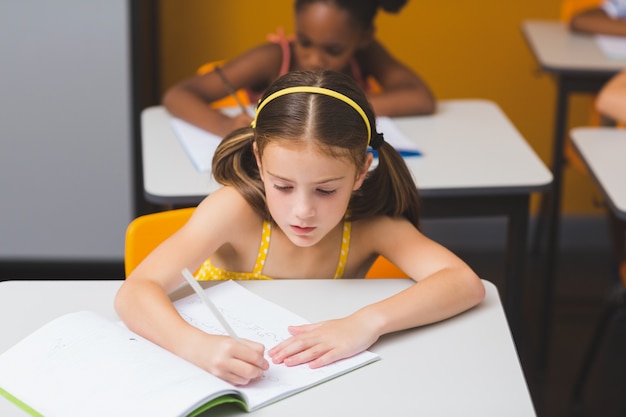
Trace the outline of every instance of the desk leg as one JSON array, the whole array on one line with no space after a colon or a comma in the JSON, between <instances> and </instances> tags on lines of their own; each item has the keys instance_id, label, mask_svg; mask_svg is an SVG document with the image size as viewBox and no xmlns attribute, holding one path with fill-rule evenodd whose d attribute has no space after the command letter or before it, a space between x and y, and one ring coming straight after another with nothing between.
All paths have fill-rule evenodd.
<instances>
[{"instance_id":1,"label":"desk leg","mask_svg":"<svg viewBox=\"0 0 626 417\"><path fill-rule=\"evenodd\" d=\"M524 340L522 336L522 304L527 257L529 200L529 194L517 194L519 195L450 197L423 197L422 218L477 217L506 216L508 220L507 229L506 266L502 299L508 322L516 344L519 351Z\"/></svg>"},{"instance_id":2,"label":"desk leg","mask_svg":"<svg viewBox=\"0 0 626 417\"><path fill-rule=\"evenodd\" d=\"M569 75L564 74L555 78L557 85L557 94L552 155L552 162L553 186L551 192L544 195L537 225L534 250L537 250L536 244L540 245L542 234L546 232L546 251L544 260L545 264L543 280L543 300L541 311L540 336L538 358L538 367L541 372L546 372L550 338L555 281L557 277L558 261L558 252L563 179L563 170L565 166L564 153L564 146L568 128L567 123L569 111L569 95L573 93L596 93L606 82L610 77L610 75L585 76Z\"/></svg>"},{"instance_id":3,"label":"desk leg","mask_svg":"<svg viewBox=\"0 0 626 417\"><path fill-rule=\"evenodd\" d=\"M528 195L520 195L515 197L511 197L511 202L509 205L507 244L506 271L506 285L505 301L508 308L509 324L518 348L521 349L521 344L526 339L521 317L522 317L524 288L526 270L527 254L528 230L529 206L530 199Z\"/></svg>"},{"instance_id":4,"label":"desk leg","mask_svg":"<svg viewBox=\"0 0 626 417\"><path fill-rule=\"evenodd\" d=\"M556 276L559 228L559 218L561 202L564 159L563 153L566 130L566 118L569 108L567 83L561 78L557 78L557 89L556 112L554 131L552 155L552 167L553 183L551 192L544 195L541 214L545 220L538 219L538 227L544 226L546 229L537 229L538 236L546 232L546 243L544 276L542 280L543 284L543 301L541 306L540 319L541 317L538 362L540 372L545 372L547 365L552 314L552 306Z\"/></svg>"}]
</instances>

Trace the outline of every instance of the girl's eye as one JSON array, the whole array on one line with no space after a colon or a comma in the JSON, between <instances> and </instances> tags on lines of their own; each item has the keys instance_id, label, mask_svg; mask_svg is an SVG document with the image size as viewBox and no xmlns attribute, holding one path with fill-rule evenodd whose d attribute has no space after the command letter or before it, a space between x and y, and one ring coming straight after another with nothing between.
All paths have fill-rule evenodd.
<instances>
[{"instance_id":1,"label":"girl's eye","mask_svg":"<svg viewBox=\"0 0 626 417\"><path fill-rule=\"evenodd\" d=\"M276 184L274 184L274 188L279 191L287 191L291 189L293 187L289 186L283 186Z\"/></svg>"},{"instance_id":2,"label":"girl's eye","mask_svg":"<svg viewBox=\"0 0 626 417\"><path fill-rule=\"evenodd\" d=\"M307 39L299 37L298 36L297 40L301 47L305 48L309 48L311 46L311 42Z\"/></svg>"},{"instance_id":3,"label":"girl's eye","mask_svg":"<svg viewBox=\"0 0 626 417\"><path fill-rule=\"evenodd\" d=\"M340 48L336 47L334 48L330 48L326 49L326 53L331 56L336 57L341 56L344 52L343 48Z\"/></svg>"},{"instance_id":4,"label":"girl's eye","mask_svg":"<svg viewBox=\"0 0 626 417\"><path fill-rule=\"evenodd\" d=\"M337 191L335 190L327 190L319 189L317 190L320 194L325 195L331 195L335 193Z\"/></svg>"}]
</instances>

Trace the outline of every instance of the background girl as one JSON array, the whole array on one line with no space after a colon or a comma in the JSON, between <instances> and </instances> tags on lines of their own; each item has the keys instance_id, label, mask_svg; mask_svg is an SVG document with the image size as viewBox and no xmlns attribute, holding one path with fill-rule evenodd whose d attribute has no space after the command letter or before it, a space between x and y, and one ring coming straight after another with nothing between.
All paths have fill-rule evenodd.
<instances>
[{"instance_id":1,"label":"background girl","mask_svg":"<svg viewBox=\"0 0 626 417\"><path fill-rule=\"evenodd\" d=\"M293 39L276 36L273 41L256 47L227 62L216 70L185 80L166 91L162 103L173 115L220 136L224 136L237 128L247 126L251 121L251 117L244 113L232 118L210 107L211 103L229 95L231 90L246 89L251 104L256 104L264 90L277 78L291 70L334 70L350 75L366 91L376 114L383 116L402 116L434 113L435 100L429 88L417 74L393 57L375 38L374 19L379 8L396 13L405 5L406 0L295 0L295 35ZM377 87L372 86L371 79L375 80Z\"/></svg>"}]
</instances>

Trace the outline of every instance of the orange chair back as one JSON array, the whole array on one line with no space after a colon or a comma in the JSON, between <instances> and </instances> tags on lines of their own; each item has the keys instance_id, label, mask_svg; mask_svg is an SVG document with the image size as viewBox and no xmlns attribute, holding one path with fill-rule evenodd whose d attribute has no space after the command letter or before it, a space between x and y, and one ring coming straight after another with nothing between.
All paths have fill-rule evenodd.
<instances>
[{"instance_id":1,"label":"orange chair back","mask_svg":"<svg viewBox=\"0 0 626 417\"><path fill-rule=\"evenodd\" d=\"M191 216L195 208L178 209L166 211L145 215L138 217L131 222L127 228L125 240L125 272L127 277L138 266L141 261L161 243L184 225Z\"/></svg>"},{"instance_id":2,"label":"orange chair back","mask_svg":"<svg viewBox=\"0 0 626 417\"><path fill-rule=\"evenodd\" d=\"M572 17L572 16L581 11L587 9L598 7L604 0L563 0L561 4L561 21L568 22Z\"/></svg>"},{"instance_id":3,"label":"orange chair back","mask_svg":"<svg viewBox=\"0 0 626 417\"><path fill-rule=\"evenodd\" d=\"M373 278L410 278L407 274L387 259L382 256L379 256L374 263L364 278L372 279Z\"/></svg>"},{"instance_id":4,"label":"orange chair back","mask_svg":"<svg viewBox=\"0 0 626 417\"><path fill-rule=\"evenodd\" d=\"M161 243L183 226L191 216L196 208L184 208L143 215L133 220L127 228L125 240L125 272L127 277L141 262L147 256ZM409 278L406 274L384 257L379 256L366 275L366 278Z\"/></svg>"}]
</instances>

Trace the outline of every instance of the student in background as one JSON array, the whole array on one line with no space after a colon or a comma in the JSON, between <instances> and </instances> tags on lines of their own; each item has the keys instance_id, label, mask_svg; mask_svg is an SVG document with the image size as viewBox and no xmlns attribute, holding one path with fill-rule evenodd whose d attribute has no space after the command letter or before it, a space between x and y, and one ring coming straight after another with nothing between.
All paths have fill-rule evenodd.
<instances>
[{"instance_id":1,"label":"student in background","mask_svg":"<svg viewBox=\"0 0 626 417\"><path fill-rule=\"evenodd\" d=\"M600 3L599 6L586 9L579 12L573 15L570 21L570 26L572 30L588 33L609 35L626 36L626 0L605 0Z\"/></svg>"},{"instance_id":2,"label":"student in background","mask_svg":"<svg viewBox=\"0 0 626 417\"><path fill-rule=\"evenodd\" d=\"M484 285L471 268L454 254L425 236L418 229L419 209L417 188L402 157L376 130L374 114L363 92L350 76L333 71L311 72L292 71L280 78L267 89L258 107L252 124L231 133L220 143L213 160L213 175L224 187L204 199L184 226L152 252L130 275L117 294L115 302L117 312L130 329L231 383L244 384L262 375L268 364L264 358L265 348L273 362L293 366L304 363L317 368L366 350L384 334L437 322L460 313L480 303L484 296ZM207 334L188 324L175 310L167 294L183 282L182 269L196 271L196 279L267 279L362 278L380 254L414 278L416 284L387 299L368 306L345 317L309 325L289 327L292 337L274 346L264 346L248 341L239 342L226 336ZM378 150L378 165L370 170L373 159L368 147Z\"/></svg>"},{"instance_id":3,"label":"student in background","mask_svg":"<svg viewBox=\"0 0 626 417\"><path fill-rule=\"evenodd\" d=\"M597 97L596 104L596 109L605 116L621 124L626 124L626 70L612 77L601 90Z\"/></svg>"},{"instance_id":4,"label":"student in background","mask_svg":"<svg viewBox=\"0 0 626 417\"><path fill-rule=\"evenodd\" d=\"M398 13L408 0L295 0L295 35L292 40L279 35L272 41L253 48L212 71L183 81L166 91L162 102L170 113L217 135L224 136L237 128L243 127L251 123L251 117L243 113L235 117L229 117L210 107L213 102L227 96L232 91L243 89L247 91L251 103L256 104L263 91L277 78L291 70L332 70L342 72L353 77L366 92L376 114L383 116L397 116L427 114L433 113L435 109L435 99L429 88L417 74L392 56L382 44L375 39L374 20L379 8L389 12ZM376 92L368 80L373 78L381 91Z\"/></svg>"}]
</instances>

